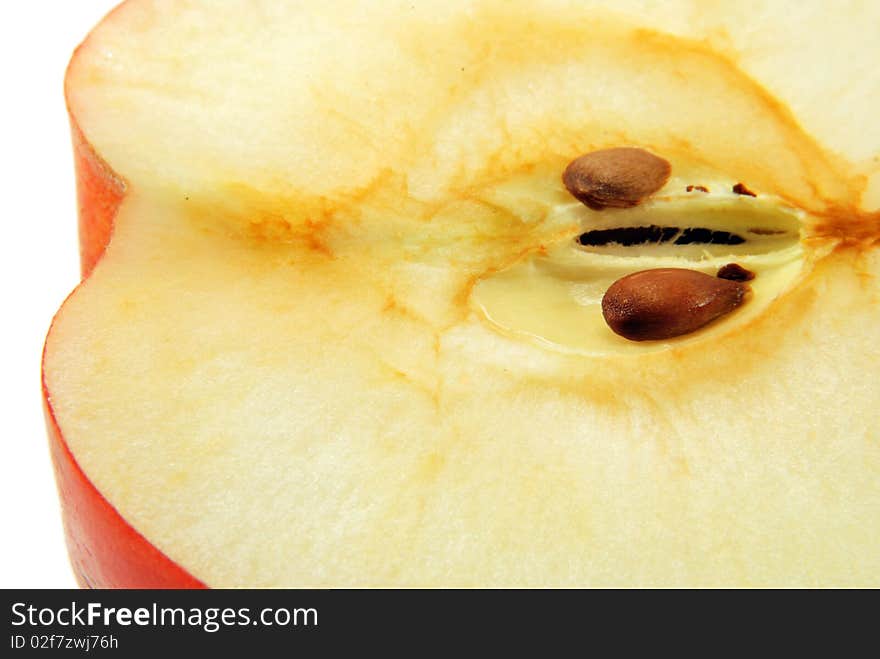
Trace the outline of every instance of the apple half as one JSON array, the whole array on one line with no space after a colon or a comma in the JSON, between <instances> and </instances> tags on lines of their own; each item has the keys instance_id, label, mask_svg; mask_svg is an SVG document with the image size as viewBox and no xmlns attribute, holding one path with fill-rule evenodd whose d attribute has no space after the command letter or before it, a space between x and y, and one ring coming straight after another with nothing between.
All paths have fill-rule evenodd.
<instances>
[{"instance_id":1,"label":"apple half","mask_svg":"<svg viewBox=\"0 0 880 659\"><path fill-rule=\"evenodd\" d=\"M47 338L43 367L44 397L71 558L81 584L98 587L316 586L880 585L880 148L877 3L855 2L849 12L811 2L786 6L744 1L718 15L694 0L646 6L639 2L282 2L129 0L108 16L76 52L65 80L77 159L84 280L59 310ZM640 270L673 266L711 273L732 261L756 273L747 304L698 331L671 340L632 342L613 333L601 319L600 296L617 278ZM640 146L669 161L673 174L659 191L634 208L593 210L571 198L560 179L568 163L585 152L612 146ZM620 241L654 226L694 236L735 235L742 240Z\"/></svg>"}]
</instances>

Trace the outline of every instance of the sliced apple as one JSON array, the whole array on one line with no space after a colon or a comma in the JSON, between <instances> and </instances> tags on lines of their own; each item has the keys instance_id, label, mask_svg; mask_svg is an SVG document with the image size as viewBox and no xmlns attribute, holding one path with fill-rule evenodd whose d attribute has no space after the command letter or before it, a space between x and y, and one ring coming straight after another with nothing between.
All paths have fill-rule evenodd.
<instances>
[{"instance_id":1,"label":"sliced apple","mask_svg":"<svg viewBox=\"0 0 880 659\"><path fill-rule=\"evenodd\" d=\"M83 583L96 586L880 585L880 386L880 195L880 133L873 119L880 107L880 86L867 63L878 59L876 3L848 14L817 6L746 8L718 17L695 2L668 3L647 12L639 3L495 2L401 3L230 1L226 3L130 0L108 17L75 54L66 81L78 152L85 280L59 310L46 342L44 388L71 555ZM656 266L713 271L730 261L755 271L752 299L704 329L668 341L629 342L602 324L600 294L621 275ZM560 179L568 163L588 150L636 145L669 160L672 175L662 188L634 208L593 210L572 199ZM588 232L645 226L743 233L743 243L630 245L577 240ZM734 193L738 182L757 196Z\"/></svg>"}]
</instances>

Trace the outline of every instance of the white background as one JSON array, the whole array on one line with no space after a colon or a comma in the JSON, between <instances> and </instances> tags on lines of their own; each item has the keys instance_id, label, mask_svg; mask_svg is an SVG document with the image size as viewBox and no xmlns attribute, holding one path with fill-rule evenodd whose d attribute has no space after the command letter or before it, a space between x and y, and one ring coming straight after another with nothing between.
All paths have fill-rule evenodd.
<instances>
[{"instance_id":1,"label":"white background","mask_svg":"<svg viewBox=\"0 0 880 659\"><path fill-rule=\"evenodd\" d=\"M78 281L78 255L72 151L63 95L63 72L74 48L118 0L4 0L0 5L0 187L4 205L0 213L2 232L2 299L7 312L3 313L0 369L2 373L2 413L4 420L0 479L2 514L0 537L0 588L72 587L76 586L67 558L41 406L40 361L42 345L53 314Z\"/></svg>"}]
</instances>

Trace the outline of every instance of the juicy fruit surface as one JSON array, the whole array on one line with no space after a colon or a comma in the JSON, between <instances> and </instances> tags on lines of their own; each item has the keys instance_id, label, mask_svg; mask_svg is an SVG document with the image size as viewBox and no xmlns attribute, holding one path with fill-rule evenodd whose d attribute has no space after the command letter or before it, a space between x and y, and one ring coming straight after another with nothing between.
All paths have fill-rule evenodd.
<instances>
[{"instance_id":1,"label":"juicy fruit surface","mask_svg":"<svg viewBox=\"0 0 880 659\"><path fill-rule=\"evenodd\" d=\"M812 102L834 90L842 104L866 115L880 107L880 89L858 76L837 49L816 48L815 40L876 49L863 21L786 8L797 61L774 40L782 15L744 21L699 14L698 2L645 13L637 2L610 12L582 3L406 3L397 11L355 3L233 3L220 15L209 3L129 2L109 18L80 50L67 79L71 112L94 147L128 185L105 258L59 314L47 344L46 379L56 417L77 462L123 516L170 557L210 585L867 584L880 575L880 439L877 434L880 298L877 218L870 197L880 139L873 126L839 125L836 104ZM653 352L571 353L497 331L472 301L473 285L583 231L582 217L553 213L565 164L584 150L623 143L648 145L674 164L670 187L727 177L805 211L796 284L782 286L763 312L727 332ZM842 78L802 77L805 57L818 57ZM861 248L827 253L852 233L863 236Z\"/></svg>"}]
</instances>

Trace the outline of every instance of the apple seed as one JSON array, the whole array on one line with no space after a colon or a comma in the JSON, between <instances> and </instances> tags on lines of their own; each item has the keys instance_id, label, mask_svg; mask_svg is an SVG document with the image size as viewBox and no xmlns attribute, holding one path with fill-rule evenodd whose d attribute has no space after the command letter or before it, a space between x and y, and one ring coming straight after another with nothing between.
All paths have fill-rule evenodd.
<instances>
[{"instance_id":1,"label":"apple seed","mask_svg":"<svg viewBox=\"0 0 880 659\"><path fill-rule=\"evenodd\" d=\"M717 275L718 278L735 281L749 281L755 278L755 273L743 267L736 263L729 263L729 264L723 266L718 270Z\"/></svg>"},{"instance_id":2,"label":"apple seed","mask_svg":"<svg viewBox=\"0 0 880 659\"><path fill-rule=\"evenodd\" d=\"M757 195L743 184L741 181L733 186L732 190L735 194L753 197L756 197Z\"/></svg>"},{"instance_id":3,"label":"apple seed","mask_svg":"<svg viewBox=\"0 0 880 659\"><path fill-rule=\"evenodd\" d=\"M751 289L747 283L725 279L720 279L698 271L679 268L658 268L634 273L617 280L606 292L602 301L603 315L608 325L617 334L632 341L661 340L691 333L740 306Z\"/></svg>"},{"instance_id":4,"label":"apple seed","mask_svg":"<svg viewBox=\"0 0 880 659\"><path fill-rule=\"evenodd\" d=\"M671 173L671 166L669 162L641 148L627 147L618 147L595 151L578 157L568 165L562 177L564 185L573 196L592 209L601 210L608 207L623 208L635 206L664 186Z\"/></svg>"}]
</instances>

